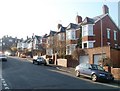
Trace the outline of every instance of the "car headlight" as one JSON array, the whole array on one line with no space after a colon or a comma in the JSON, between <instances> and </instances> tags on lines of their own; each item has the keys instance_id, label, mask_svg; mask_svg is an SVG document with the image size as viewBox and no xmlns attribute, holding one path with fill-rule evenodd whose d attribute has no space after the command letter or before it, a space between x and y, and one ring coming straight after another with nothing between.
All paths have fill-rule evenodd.
<instances>
[{"instance_id":1,"label":"car headlight","mask_svg":"<svg viewBox=\"0 0 120 91\"><path fill-rule=\"evenodd\" d=\"M105 76L105 74L98 74L101 76Z\"/></svg>"}]
</instances>

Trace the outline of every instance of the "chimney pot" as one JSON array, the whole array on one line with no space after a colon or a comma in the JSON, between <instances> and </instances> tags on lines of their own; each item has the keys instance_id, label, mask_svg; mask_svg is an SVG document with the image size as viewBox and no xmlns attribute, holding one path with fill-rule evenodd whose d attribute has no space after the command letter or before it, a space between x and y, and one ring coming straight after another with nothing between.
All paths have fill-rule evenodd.
<instances>
[{"instance_id":1,"label":"chimney pot","mask_svg":"<svg viewBox=\"0 0 120 91\"><path fill-rule=\"evenodd\" d=\"M82 17L78 15L76 17L76 23L78 24L82 22Z\"/></svg>"},{"instance_id":2,"label":"chimney pot","mask_svg":"<svg viewBox=\"0 0 120 91\"><path fill-rule=\"evenodd\" d=\"M103 5L103 14L107 14L108 13L109 15L109 9L107 5Z\"/></svg>"}]
</instances>

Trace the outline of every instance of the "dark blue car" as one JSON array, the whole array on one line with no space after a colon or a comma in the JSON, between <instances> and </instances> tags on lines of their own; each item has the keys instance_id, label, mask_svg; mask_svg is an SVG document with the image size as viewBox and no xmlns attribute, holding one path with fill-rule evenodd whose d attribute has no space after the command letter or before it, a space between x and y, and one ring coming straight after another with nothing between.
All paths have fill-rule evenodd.
<instances>
[{"instance_id":1,"label":"dark blue car","mask_svg":"<svg viewBox=\"0 0 120 91\"><path fill-rule=\"evenodd\" d=\"M75 70L76 72L76 76L79 77L80 75L91 78L93 81L103 80L112 81L114 80L114 78L112 74L104 70L103 67L100 66L95 64L81 63L80 65L76 66Z\"/></svg>"}]
</instances>

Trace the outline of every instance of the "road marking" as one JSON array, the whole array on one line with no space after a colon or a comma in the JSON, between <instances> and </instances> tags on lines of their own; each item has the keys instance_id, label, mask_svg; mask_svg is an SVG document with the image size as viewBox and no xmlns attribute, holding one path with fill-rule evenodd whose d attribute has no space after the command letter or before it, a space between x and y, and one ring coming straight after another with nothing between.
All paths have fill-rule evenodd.
<instances>
[{"instance_id":1,"label":"road marking","mask_svg":"<svg viewBox=\"0 0 120 91\"><path fill-rule=\"evenodd\" d=\"M5 87L5 89L11 89L9 87Z\"/></svg>"},{"instance_id":2,"label":"road marking","mask_svg":"<svg viewBox=\"0 0 120 91\"><path fill-rule=\"evenodd\" d=\"M5 89L10 89L8 86L8 85L5 80L6 79L1 78L2 84L3 85Z\"/></svg>"}]
</instances>

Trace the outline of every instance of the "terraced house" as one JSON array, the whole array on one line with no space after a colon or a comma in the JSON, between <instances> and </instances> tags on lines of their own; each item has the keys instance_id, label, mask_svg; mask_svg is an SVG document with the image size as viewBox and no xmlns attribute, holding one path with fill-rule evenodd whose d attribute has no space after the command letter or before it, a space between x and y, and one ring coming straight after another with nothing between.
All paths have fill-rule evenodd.
<instances>
[{"instance_id":1,"label":"terraced house","mask_svg":"<svg viewBox=\"0 0 120 91\"><path fill-rule=\"evenodd\" d=\"M55 36L57 32L56 31L52 31L52 29L47 37L46 42L46 55L52 56L55 52L55 47L56 49L55 45L56 47L55 40Z\"/></svg>"},{"instance_id":2,"label":"terraced house","mask_svg":"<svg viewBox=\"0 0 120 91\"><path fill-rule=\"evenodd\" d=\"M23 40L18 41L17 45L18 53L17 51L19 57L20 55L20 54L24 53L25 54L28 56L32 56L31 57L34 55L45 55L46 53L46 49L45 51L46 47L45 44L46 46L46 35L42 36L33 35L31 38L26 37L28 38L25 40L21 39Z\"/></svg>"},{"instance_id":3,"label":"terraced house","mask_svg":"<svg viewBox=\"0 0 120 91\"><path fill-rule=\"evenodd\" d=\"M66 55L71 55L75 49L78 43L78 39L80 38L80 26L77 24L70 23L67 27L66 30Z\"/></svg>"},{"instance_id":4,"label":"terraced house","mask_svg":"<svg viewBox=\"0 0 120 91\"><path fill-rule=\"evenodd\" d=\"M48 55L52 55L56 53L60 56L69 55L73 54L72 53L75 49L78 44L78 41L80 37L81 32L80 34L80 28L81 26L77 23L80 23L82 20L81 16L78 16L77 14L76 18L77 24L71 23L66 27L63 27L62 24L58 24L58 31L50 31L50 32L47 38L46 54Z\"/></svg>"},{"instance_id":5,"label":"terraced house","mask_svg":"<svg viewBox=\"0 0 120 91\"><path fill-rule=\"evenodd\" d=\"M84 63L82 62L90 63L99 64L99 61L103 59L109 59L115 67L118 67L120 63L118 56L119 54L120 56L120 50L119 52L120 46L120 31L118 27L114 21L112 19L109 14L109 8L105 5L103 5L102 10L103 10L103 14L93 17L94 18L86 17L86 18L82 20L82 17L78 15L76 17L76 24L72 23L70 23L65 29L60 23L58 28L59 32L54 32L54 35L51 30L51 33L50 31L51 36L50 38L50 34L48 38L49 40L49 52L51 55L55 53L59 53L57 54L60 55L60 51L64 48L62 48L64 46L66 51L65 54L68 55L72 55L72 54L78 46L78 48L83 51L85 51L81 54L77 54L79 55L79 63ZM60 44L60 40L64 40L65 42L61 42L61 44ZM62 47L60 48L60 46L62 43ZM115 53L115 54L113 57L112 55ZM50 41L51 39L51 43ZM63 32L60 32L61 31ZM64 39L65 37L65 40Z\"/></svg>"}]
</instances>

